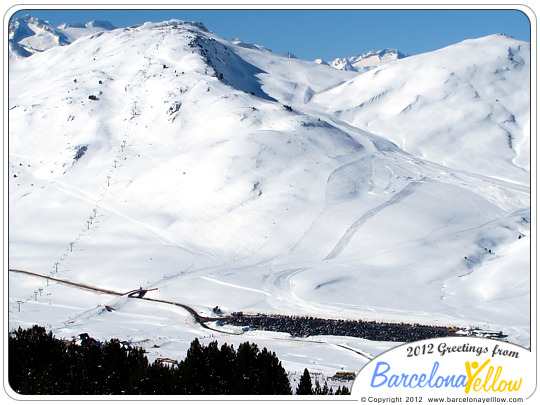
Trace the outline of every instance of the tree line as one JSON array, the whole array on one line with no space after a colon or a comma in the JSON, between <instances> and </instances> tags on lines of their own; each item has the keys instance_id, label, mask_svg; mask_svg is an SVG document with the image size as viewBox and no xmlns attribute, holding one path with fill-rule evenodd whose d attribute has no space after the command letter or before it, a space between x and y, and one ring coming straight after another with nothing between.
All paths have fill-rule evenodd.
<instances>
[{"instance_id":1,"label":"tree line","mask_svg":"<svg viewBox=\"0 0 540 405\"><path fill-rule=\"evenodd\" d=\"M192 342L183 361L168 363L156 360L152 363L146 358L144 349L128 346L115 339L102 343L90 338L82 339L80 343L74 340L69 341L57 339L43 327L37 325L27 329L19 328L9 334L8 349L8 381L14 391L23 395L230 395L289 395L293 393L287 374L276 354L249 342L244 342L235 349L232 345L224 344L220 346L215 340L204 347L197 338ZM321 390L311 389L311 394L322 394ZM307 393L307 389L302 388L297 394Z\"/></svg>"}]
</instances>

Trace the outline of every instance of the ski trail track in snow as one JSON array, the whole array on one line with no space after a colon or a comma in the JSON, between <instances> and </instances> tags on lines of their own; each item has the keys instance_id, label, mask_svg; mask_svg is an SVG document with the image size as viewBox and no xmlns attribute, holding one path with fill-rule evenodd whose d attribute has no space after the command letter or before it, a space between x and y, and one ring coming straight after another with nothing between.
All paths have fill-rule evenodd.
<instances>
[{"instance_id":1,"label":"ski trail track in snow","mask_svg":"<svg viewBox=\"0 0 540 405\"><path fill-rule=\"evenodd\" d=\"M423 183L423 181L416 181L410 183L403 189L392 197L392 198L376 207L369 210L359 218L348 228L332 250L323 260L330 260L339 256L346 247L352 238L361 227L362 225L379 212L388 207L396 204L400 202L408 196L415 192Z\"/></svg>"},{"instance_id":2,"label":"ski trail track in snow","mask_svg":"<svg viewBox=\"0 0 540 405\"><path fill-rule=\"evenodd\" d=\"M242 286L222 281L212 278L205 276L201 276L200 278L214 283L224 285L230 287L262 294L267 296L271 295L267 292L257 289Z\"/></svg>"}]
</instances>

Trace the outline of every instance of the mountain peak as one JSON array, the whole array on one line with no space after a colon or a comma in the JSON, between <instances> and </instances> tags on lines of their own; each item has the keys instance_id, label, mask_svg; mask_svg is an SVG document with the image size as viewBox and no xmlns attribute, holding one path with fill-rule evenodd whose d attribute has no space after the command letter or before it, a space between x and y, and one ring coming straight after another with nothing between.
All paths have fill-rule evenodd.
<instances>
[{"instance_id":1,"label":"mountain peak","mask_svg":"<svg viewBox=\"0 0 540 405\"><path fill-rule=\"evenodd\" d=\"M343 58L338 58L330 62L329 65L338 69L343 70L355 71L362 72L367 71L393 61L407 57L408 56L395 49L387 49L375 51L370 51L367 53L361 55Z\"/></svg>"},{"instance_id":2,"label":"mountain peak","mask_svg":"<svg viewBox=\"0 0 540 405\"><path fill-rule=\"evenodd\" d=\"M30 54L48 49L54 46L70 44L70 42L66 36L62 31L55 28L50 23L28 15L26 15L20 18L12 19L9 24L9 40L11 44L16 43L18 48L22 50L18 55ZM10 47L12 50L14 47Z\"/></svg>"},{"instance_id":3,"label":"mountain peak","mask_svg":"<svg viewBox=\"0 0 540 405\"><path fill-rule=\"evenodd\" d=\"M86 26L84 27L103 28L107 30L112 30L116 28L113 24L108 21L100 20L93 20L84 25Z\"/></svg>"},{"instance_id":4,"label":"mountain peak","mask_svg":"<svg viewBox=\"0 0 540 405\"><path fill-rule=\"evenodd\" d=\"M134 26L128 28L164 28L169 27L176 28L182 26L186 27L190 27L189 26L207 33L210 32L202 22L192 21L186 21L178 19L173 19L160 22L150 22L150 21Z\"/></svg>"},{"instance_id":5,"label":"mountain peak","mask_svg":"<svg viewBox=\"0 0 540 405\"><path fill-rule=\"evenodd\" d=\"M22 17L12 19L9 24L9 32L10 50L13 54L26 57L31 55L37 52L41 52L56 46L61 46L68 45L80 37L93 34L99 31L106 31L115 29L114 25L107 21L94 20L85 24L81 23L64 23L56 27L52 26L49 22L27 14Z\"/></svg>"},{"instance_id":6,"label":"mountain peak","mask_svg":"<svg viewBox=\"0 0 540 405\"><path fill-rule=\"evenodd\" d=\"M261 50L270 51L271 53L271 50L262 46L254 44L243 42L240 38L236 37L233 37L230 42L235 45L245 48L250 49L257 49Z\"/></svg>"}]
</instances>

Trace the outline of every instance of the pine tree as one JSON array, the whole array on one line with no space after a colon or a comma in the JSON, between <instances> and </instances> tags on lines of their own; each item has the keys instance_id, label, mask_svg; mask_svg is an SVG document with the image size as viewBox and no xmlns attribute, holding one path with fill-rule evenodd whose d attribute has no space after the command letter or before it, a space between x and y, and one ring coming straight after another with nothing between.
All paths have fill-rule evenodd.
<instances>
[{"instance_id":1,"label":"pine tree","mask_svg":"<svg viewBox=\"0 0 540 405\"><path fill-rule=\"evenodd\" d=\"M179 364L178 371L176 374L177 378L176 384L180 391L179 394L204 394L207 374L206 366L204 358L205 356L203 348L197 338L191 344L191 345L187 352L186 358Z\"/></svg>"},{"instance_id":2,"label":"pine tree","mask_svg":"<svg viewBox=\"0 0 540 405\"><path fill-rule=\"evenodd\" d=\"M279 394L284 395L288 395L292 394L289 380L287 374L281 364L281 363L274 352L269 352L265 347L258 355L257 362L257 374L258 372L256 395L274 395Z\"/></svg>"},{"instance_id":3,"label":"pine tree","mask_svg":"<svg viewBox=\"0 0 540 405\"><path fill-rule=\"evenodd\" d=\"M102 352L101 347L97 344L93 344L89 342L83 341L81 345L75 344L75 342L71 342L68 347L69 370L70 394L79 395L98 395L103 393L102 390L104 386L104 376L102 368Z\"/></svg>"},{"instance_id":4,"label":"pine tree","mask_svg":"<svg viewBox=\"0 0 540 405\"><path fill-rule=\"evenodd\" d=\"M335 395L350 395L350 390L345 386L340 386L336 392Z\"/></svg>"},{"instance_id":5,"label":"pine tree","mask_svg":"<svg viewBox=\"0 0 540 405\"><path fill-rule=\"evenodd\" d=\"M221 352L216 341L212 341L207 347L203 349L205 367L207 371L206 381L204 389L204 393L208 395L216 395L223 394L223 390L227 388L225 371L221 366Z\"/></svg>"},{"instance_id":6,"label":"pine tree","mask_svg":"<svg viewBox=\"0 0 540 405\"><path fill-rule=\"evenodd\" d=\"M102 370L106 377L104 381L103 394L110 395L126 394L126 381L129 377L130 370L128 368L126 358L126 350L120 344L118 340L114 339L112 341L106 342L102 350L103 354L102 361Z\"/></svg>"},{"instance_id":7,"label":"pine tree","mask_svg":"<svg viewBox=\"0 0 540 405\"><path fill-rule=\"evenodd\" d=\"M258 375L256 366L257 362L258 349L257 345L245 341L244 343L240 344L237 351L236 366L236 375L233 383L234 393L246 395L256 395L258 387L260 386L260 376Z\"/></svg>"},{"instance_id":8,"label":"pine tree","mask_svg":"<svg viewBox=\"0 0 540 405\"><path fill-rule=\"evenodd\" d=\"M136 395L142 395L145 391L142 384L142 380L145 378L147 369L149 368L149 364L148 360L144 354L144 350L140 348L131 348L127 350L126 364L129 377L126 382L126 388L125 390L127 394Z\"/></svg>"},{"instance_id":9,"label":"pine tree","mask_svg":"<svg viewBox=\"0 0 540 405\"><path fill-rule=\"evenodd\" d=\"M306 367L301 378L298 386L296 392L297 395L313 395L313 390L312 388L311 377L309 372Z\"/></svg>"},{"instance_id":10,"label":"pine tree","mask_svg":"<svg viewBox=\"0 0 540 405\"><path fill-rule=\"evenodd\" d=\"M232 345L223 344L219 353L218 357L214 366L217 370L219 377L219 395L228 395L233 393L233 387L232 381L234 377L236 360L236 351Z\"/></svg>"},{"instance_id":11,"label":"pine tree","mask_svg":"<svg viewBox=\"0 0 540 405\"><path fill-rule=\"evenodd\" d=\"M325 383L322 390L321 394L324 395L329 395L329 390L327 382L325 380Z\"/></svg>"}]
</instances>

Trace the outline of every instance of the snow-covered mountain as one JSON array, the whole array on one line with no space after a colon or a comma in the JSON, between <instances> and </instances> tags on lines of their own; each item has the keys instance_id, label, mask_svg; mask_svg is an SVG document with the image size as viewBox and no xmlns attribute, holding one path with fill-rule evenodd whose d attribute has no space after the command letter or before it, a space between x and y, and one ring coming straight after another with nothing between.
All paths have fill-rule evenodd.
<instances>
[{"instance_id":1,"label":"snow-covered mountain","mask_svg":"<svg viewBox=\"0 0 540 405\"><path fill-rule=\"evenodd\" d=\"M209 316L216 305L225 313L237 311L466 326L503 330L514 343L530 345L530 123L529 44L501 35L466 41L431 53L399 59L361 74L294 58L279 56L264 48L221 39L200 25L174 20L97 33L28 57L9 60L9 266L120 292L144 286L158 299L184 303ZM354 338L325 337L294 339L283 333L248 331L239 336L213 333L201 328L182 308L86 291L17 273L10 273L10 326L41 324L66 337L85 332L102 339L116 337L138 341L154 357L182 356L193 338L257 342L276 352L288 370L303 370L307 365L326 374L340 368L359 369L367 360L357 352L374 355L393 345Z\"/></svg>"},{"instance_id":2,"label":"snow-covered mountain","mask_svg":"<svg viewBox=\"0 0 540 405\"><path fill-rule=\"evenodd\" d=\"M10 54L25 57L29 56L36 52L41 52L56 46L64 46L69 44L81 37L109 30L116 29L109 21L94 21L84 24L77 23L73 24L66 23L54 28L50 23L28 15L19 18L15 18L10 21L8 30Z\"/></svg>"},{"instance_id":3,"label":"snow-covered mountain","mask_svg":"<svg viewBox=\"0 0 540 405\"><path fill-rule=\"evenodd\" d=\"M519 182L528 181L530 168L530 133L529 129L530 99L530 51L528 43L523 43L502 35L473 39L430 53L409 57L396 64L388 65L355 77L340 86L315 95L310 103L315 109L330 109L339 119L358 127L383 136L413 155L467 171Z\"/></svg>"},{"instance_id":4,"label":"snow-covered mountain","mask_svg":"<svg viewBox=\"0 0 540 405\"><path fill-rule=\"evenodd\" d=\"M406 55L394 49L383 49L385 50L371 51L365 54L343 58L338 58L326 64L338 69L359 72L365 72L394 61L407 57ZM316 63L325 63L322 59L317 59Z\"/></svg>"}]
</instances>

